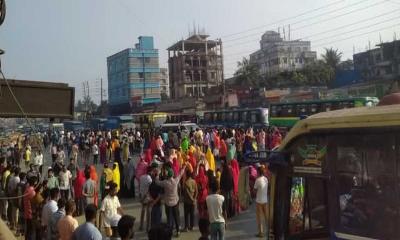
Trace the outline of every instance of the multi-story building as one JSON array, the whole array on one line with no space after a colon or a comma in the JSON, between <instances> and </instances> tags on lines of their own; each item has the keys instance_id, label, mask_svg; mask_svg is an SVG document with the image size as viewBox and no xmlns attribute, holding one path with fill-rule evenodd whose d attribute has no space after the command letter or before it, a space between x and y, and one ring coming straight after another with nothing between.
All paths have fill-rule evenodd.
<instances>
[{"instance_id":1,"label":"multi-story building","mask_svg":"<svg viewBox=\"0 0 400 240\"><path fill-rule=\"evenodd\" d=\"M223 67L222 44L221 40L208 40L209 35L195 33L185 40L180 41L168 48L168 54L170 89L170 95L172 99L179 99L183 97L191 97L200 98L204 97L208 89L212 87L223 85Z\"/></svg>"},{"instance_id":2,"label":"multi-story building","mask_svg":"<svg viewBox=\"0 0 400 240\"><path fill-rule=\"evenodd\" d=\"M135 111L135 107L153 103L158 103L161 101L160 96L160 74L158 49L154 49L154 44L153 37L147 36L141 36L138 43L135 44L135 48L128 48L117 53L107 58L108 76L108 96L111 114L116 114L127 113Z\"/></svg>"},{"instance_id":3,"label":"multi-story building","mask_svg":"<svg viewBox=\"0 0 400 240\"><path fill-rule=\"evenodd\" d=\"M164 95L168 97L170 96L169 81L168 69L166 68L160 68L160 90L161 94L166 94Z\"/></svg>"},{"instance_id":4,"label":"multi-story building","mask_svg":"<svg viewBox=\"0 0 400 240\"><path fill-rule=\"evenodd\" d=\"M400 39L395 41L378 44L378 48L371 49L367 51L359 53L353 55L354 69L361 74L361 76L364 81L379 80L392 80L400 77Z\"/></svg>"},{"instance_id":5,"label":"multi-story building","mask_svg":"<svg viewBox=\"0 0 400 240\"><path fill-rule=\"evenodd\" d=\"M267 76L273 76L281 72L298 70L304 68L306 64L315 60L317 56L315 51L311 51L311 45L310 41L291 40L287 41L282 38L278 32L272 31L267 31L262 36L260 43L260 49L250 55L250 63L255 64L258 66L260 74Z\"/></svg>"}]
</instances>

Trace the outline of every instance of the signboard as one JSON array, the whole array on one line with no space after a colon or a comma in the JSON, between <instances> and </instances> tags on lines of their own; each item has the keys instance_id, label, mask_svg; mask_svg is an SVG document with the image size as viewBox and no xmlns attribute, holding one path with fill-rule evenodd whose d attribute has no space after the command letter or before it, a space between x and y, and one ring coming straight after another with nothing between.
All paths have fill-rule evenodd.
<instances>
[{"instance_id":1,"label":"signboard","mask_svg":"<svg viewBox=\"0 0 400 240\"><path fill-rule=\"evenodd\" d=\"M321 147L317 145L309 144L308 144L303 147L298 147L297 151L300 158L296 161L295 159L292 159L292 162L294 162L293 172L298 173L318 174L322 174L322 167L327 151L327 147L325 146ZM292 155L292 158L294 158L294 155Z\"/></svg>"},{"instance_id":2,"label":"signboard","mask_svg":"<svg viewBox=\"0 0 400 240\"><path fill-rule=\"evenodd\" d=\"M61 118L72 119L74 116L74 88L62 83L38 82L32 81L12 80L8 80L12 91L22 107L24 112L28 117L35 118ZM0 117L25 117L9 90L5 80L0 80L1 97L0 98Z\"/></svg>"}]
</instances>

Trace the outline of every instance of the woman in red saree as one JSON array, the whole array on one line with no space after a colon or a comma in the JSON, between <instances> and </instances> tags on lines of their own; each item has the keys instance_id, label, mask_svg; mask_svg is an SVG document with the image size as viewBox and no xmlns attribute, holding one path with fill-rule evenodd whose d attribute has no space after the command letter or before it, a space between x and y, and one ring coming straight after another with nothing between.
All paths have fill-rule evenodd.
<instances>
[{"instance_id":1,"label":"woman in red saree","mask_svg":"<svg viewBox=\"0 0 400 240\"><path fill-rule=\"evenodd\" d=\"M233 206L235 213L239 213L240 209L240 207L238 199L238 187L240 171L239 165L237 160L236 159L232 159L231 162L232 173L234 186L233 191Z\"/></svg>"},{"instance_id":2,"label":"woman in red saree","mask_svg":"<svg viewBox=\"0 0 400 240\"><path fill-rule=\"evenodd\" d=\"M207 219L208 217L207 209L206 204L206 199L208 195L208 179L205 172L205 168L203 164L200 164L199 167L198 174L195 179L196 183L197 183L198 189L197 205L199 214L199 218L203 218Z\"/></svg>"},{"instance_id":3,"label":"woman in red saree","mask_svg":"<svg viewBox=\"0 0 400 240\"><path fill-rule=\"evenodd\" d=\"M77 177L74 184L74 195L77 209L76 210L76 215L79 216L83 214L84 210L84 205L82 191L83 186L86 180L84 175L84 171L78 169L77 172Z\"/></svg>"}]
</instances>

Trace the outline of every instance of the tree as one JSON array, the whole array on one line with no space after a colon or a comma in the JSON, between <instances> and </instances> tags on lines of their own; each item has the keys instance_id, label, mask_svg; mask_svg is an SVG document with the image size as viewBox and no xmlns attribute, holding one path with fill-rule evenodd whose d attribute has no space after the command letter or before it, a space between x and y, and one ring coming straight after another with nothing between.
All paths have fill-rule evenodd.
<instances>
[{"instance_id":1,"label":"tree","mask_svg":"<svg viewBox=\"0 0 400 240\"><path fill-rule=\"evenodd\" d=\"M236 84L239 85L249 87L255 87L255 88L259 86L259 82L260 76L259 71L257 65L250 63L250 62L247 58L243 58L241 62L240 60L237 64L238 69L236 71L234 75L236 80Z\"/></svg>"},{"instance_id":2,"label":"tree","mask_svg":"<svg viewBox=\"0 0 400 240\"><path fill-rule=\"evenodd\" d=\"M327 49L329 48L325 48L325 54L322 54L323 61L334 70L336 70L340 62L341 62L342 52L339 52L338 49L332 49L334 48Z\"/></svg>"}]
</instances>

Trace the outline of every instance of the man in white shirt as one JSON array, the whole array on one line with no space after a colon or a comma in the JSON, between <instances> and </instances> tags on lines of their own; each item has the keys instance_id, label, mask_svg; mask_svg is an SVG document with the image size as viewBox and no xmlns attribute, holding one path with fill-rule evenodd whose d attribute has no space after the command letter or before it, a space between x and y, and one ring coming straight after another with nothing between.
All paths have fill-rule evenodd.
<instances>
[{"instance_id":1,"label":"man in white shirt","mask_svg":"<svg viewBox=\"0 0 400 240\"><path fill-rule=\"evenodd\" d=\"M33 162L36 168L36 172L37 171L42 175L43 158L43 155L41 151L39 150L36 155L34 159L34 162Z\"/></svg>"},{"instance_id":2,"label":"man in white shirt","mask_svg":"<svg viewBox=\"0 0 400 240\"><path fill-rule=\"evenodd\" d=\"M208 196L207 195L206 201L209 218L210 226L210 230L211 240L223 240L224 238L226 225L225 222L226 216L226 212L224 208L223 210L224 197L221 195L217 193L218 189L216 182L212 181L211 183L210 181L210 189L212 193Z\"/></svg>"},{"instance_id":3,"label":"man in white shirt","mask_svg":"<svg viewBox=\"0 0 400 240\"><path fill-rule=\"evenodd\" d=\"M50 189L50 197L51 199L43 206L42 213L41 223L43 231L44 236L47 236L47 232L49 221L53 213L55 213L58 209L58 207L57 202L59 198L60 192L58 188L54 188Z\"/></svg>"},{"instance_id":4,"label":"man in white shirt","mask_svg":"<svg viewBox=\"0 0 400 240\"><path fill-rule=\"evenodd\" d=\"M96 165L98 164L99 150L99 148L97 144L95 142L92 147L93 160L93 164Z\"/></svg>"},{"instance_id":5,"label":"man in white shirt","mask_svg":"<svg viewBox=\"0 0 400 240\"><path fill-rule=\"evenodd\" d=\"M104 226L105 228L105 232L107 237L112 237L111 221L123 215L123 211L121 207L121 205L117 196L117 184L113 182L111 182L107 185L109 185L109 193L104 199L102 202L100 212L100 226Z\"/></svg>"},{"instance_id":6,"label":"man in white shirt","mask_svg":"<svg viewBox=\"0 0 400 240\"><path fill-rule=\"evenodd\" d=\"M72 173L67 169L65 165L64 166L63 164L62 169L59 174L60 182L60 187L61 195L64 199L68 200L70 195L70 186L72 179Z\"/></svg>"},{"instance_id":7,"label":"man in white shirt","mask_svg":"<svg viewBox=\"0 0 400 240\"><path fill-rule=\"evenodd\" d=\"M264 233L264 226L268 226L269 209L268 204L268 180L265 176L265 167L261 166L258 169L259 177L255 180L254 190L256 190L256 217L258 229L258 234L255 235L260 238L266 237L265 236L265 232L267 232L266 230ZM265 223L262 222L265 221Z\"/></svg>"}]
</instances>

